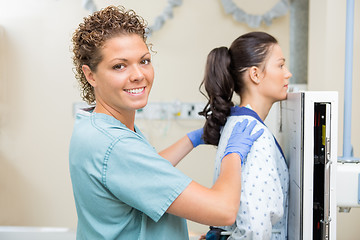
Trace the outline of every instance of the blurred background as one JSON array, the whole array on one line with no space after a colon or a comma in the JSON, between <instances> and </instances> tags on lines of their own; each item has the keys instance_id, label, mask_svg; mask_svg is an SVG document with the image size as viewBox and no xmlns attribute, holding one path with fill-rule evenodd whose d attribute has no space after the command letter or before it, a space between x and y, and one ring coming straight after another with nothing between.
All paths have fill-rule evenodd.
<instances>
[{"instance_id":1,"label":"blurred background","mask_svg":"<svg viewBox=\"0 0 360 240\"><path fill-rule=\"evenodd\" d=\"M73 71L71 45L72 34L84 17L92 11L85 8L81 0L16 0L10 1L0 0L0 226L35 226L62 227L76 230L77 219L68 166L68 150L74 119L74 108L82 102ZM226 13L221 0L183 0L179 6L173 8L173 18L169 18L160 29L153 31L147 42L153 43L154 56L155 80L149 102L203 103L207 100L198 90L203 77L205 61L209 51L216 47L229 46L234 39L249 31L265 31L277 37L293 76L289 83L308 90L339 91L339 115L338 154L342 154L342 140L345 52L346 1L328 0L291 0L287 13L274 19L268 24L261 22L260 26L250 27L247 23L236 21L231 14ZM161 150L188 132L203 125L203 119L184 119L164 118L154 120L140 119L136 122L157 150ZM353 95L352 120L352 140L355 156L359 156L360 140L360 126L356 120L360 118L360 109L357 105L360 101L360 67L360 4L357 0L355 5ZM210 146L199 146L178 167L196 181L206 186L212 186L213 166L216 149ZM98 10L109 5L122 5L144 17L151 27L157 17L162 14L169 1L165 0L150 1L146 0L94 0ZM354 208L348 213L337 213L337 239L358 239L360 232L358 225L360 218L360 209ZM275 6L280 0L232 0L236 5L248 14L263 15ZM207 226L189 222L189 230L195 233L207 232ZM276 134L278 124L269 118L266 122Z\"/></svg>"}]
</instances>

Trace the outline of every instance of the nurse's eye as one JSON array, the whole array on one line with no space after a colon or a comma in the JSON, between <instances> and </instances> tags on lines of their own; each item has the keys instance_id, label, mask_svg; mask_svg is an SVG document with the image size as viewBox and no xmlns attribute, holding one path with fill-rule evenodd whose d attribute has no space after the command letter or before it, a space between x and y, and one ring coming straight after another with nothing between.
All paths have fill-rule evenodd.
<instances>
[{"instance_id":1,"label":"nurse's eye","mask_svg":"<svg viewBox=\"0 0 360 240\"><path fill-rule=\"evenodd\" d=\"M126 67L122 64L117 64L113 66L113 69L116 70L120 70Z\"/></svg>"},{"instance_id":2,"label":"nurse's eye","mask_svg":"<svg viewBox=\"0 0 360 240\"><path fill-rule=\"evenodd\" d=\"M145 59L141 61L141 64L147 65L151 63L151 59Z\"/></svg>"}]
</instances>

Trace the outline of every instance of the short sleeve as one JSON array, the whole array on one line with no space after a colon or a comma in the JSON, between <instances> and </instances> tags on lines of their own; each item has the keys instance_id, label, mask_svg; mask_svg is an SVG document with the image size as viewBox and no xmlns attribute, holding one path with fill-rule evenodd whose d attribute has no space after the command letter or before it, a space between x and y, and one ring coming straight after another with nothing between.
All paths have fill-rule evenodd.
<instances>
[{"instance_id":1,"label":"short sleeve","mask_svg":"<svg viewBox=\"0 0 360 240\"><path fill-rule=\"evenodd\" d=\"M176 198L181 194L192 180L177 169L168 161L160 156L150 144L143 139L134 137L127 137L120 139L116 142L110 148L107 155L107 161L105 158L103 173L103 183L113 195L121 201L144 213L157 222Z\"/></svg>"}]
</instances>

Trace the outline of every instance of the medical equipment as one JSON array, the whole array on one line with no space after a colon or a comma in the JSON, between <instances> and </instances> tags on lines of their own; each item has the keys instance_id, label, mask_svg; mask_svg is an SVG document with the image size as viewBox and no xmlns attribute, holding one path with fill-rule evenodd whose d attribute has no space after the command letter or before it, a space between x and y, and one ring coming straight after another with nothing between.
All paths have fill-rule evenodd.
<instances>
[{"instance_id":1,"label":"medical equipment","mask_svg":"<svg viewBox=\"0 0 360 240\"><path fill-rule=\"evenodd\" d=\"M336 239L336 208L339 207L339 212L349 212L351 207L360 207L360 159L354 157L351 142L351 117L353 52L354 10L354 0L347 0L346 25L345 74L344 101L343 155L338 158L337 153L338 97L336 92L307 92L289 93L288 100L283 103L281 109L282 123L284 127L283 142L283 149L287 153L290 177L289 218L289 226L288 233L289 239L325 239L329 240Z\"/></svg>"},{"instance_id":2,"label":"medical equipment","mask_svg":"<svg viewBox=\"0 0 360 240\"><path fill-rule=\"evenodd\" d=\"M360 159L354 157L352 144L351 143L351 122L352 100L352 84L353 62L353 51L354 29L354 0L347 0L346 13L346 33L345 56L345 73L344 96L344 114L343 137L343 155L338 158L337 187L338 185L337 202L340 212L349 212L351 207L360 207Z\"/></svg>"},{"instance_id":3,"label":"medical equipment","mask_svg":"<svg viewBox=\"0 0 360 240\"><path fill-rule=\"evenodd\" d=\"M289 172L290 176L288 234L289 239L295 240L324 239L329 240L336 239L336 187L337 153L338 97L337 92L298 92L288 94L288 100L283 102L281 107L283 131L283 149L288 162Z\"/></svg>"},{"instance_id":4,"label":"medical equipment","mask_svg":"<svg viewBox=\"0 0 360 240\"><path fill-rule=\"evenodd\" d=\"M350 163L338 162L337 169L337 204L340 212L349 212L351 208L356 207L360 207L360 163Z\"/></svg>"}]
</instances>

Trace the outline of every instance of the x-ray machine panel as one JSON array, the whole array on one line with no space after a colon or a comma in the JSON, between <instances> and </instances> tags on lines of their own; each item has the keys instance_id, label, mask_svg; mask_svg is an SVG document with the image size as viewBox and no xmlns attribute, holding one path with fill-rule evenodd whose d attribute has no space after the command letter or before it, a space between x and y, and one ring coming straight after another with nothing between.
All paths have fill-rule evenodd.
<instances>
[{"instance_id":1,"label":"x-ray machine panel","mask_svg":"<svg viewBox=\"0 0 360 240\"><path fill-rule=\"evenodd\" d=\"M297 92L299 93L288 93L288 99L281 104L283 149L288 162L290 177L290 184L288 230L289 239L294 240L316 240L321 239L332 240L336 240L336 194L335 190L336 182L337 149L338 101L338 97L337 92Z\"/></svg>"}]
</instances>

